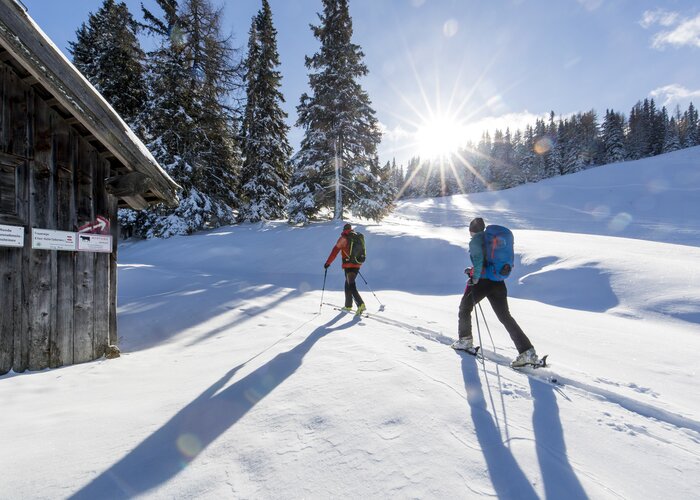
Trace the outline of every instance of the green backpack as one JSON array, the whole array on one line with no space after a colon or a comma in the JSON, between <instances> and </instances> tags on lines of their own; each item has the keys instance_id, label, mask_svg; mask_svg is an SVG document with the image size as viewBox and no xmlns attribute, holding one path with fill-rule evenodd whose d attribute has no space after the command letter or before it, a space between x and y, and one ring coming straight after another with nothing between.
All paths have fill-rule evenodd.
<instances>
[{"instance_id":1,"label":"green backpack","mask_svg":"<svg viewBox=\"0 0 700 500\"><path fill-rule=\"evenodd\" d=\"M362 233L351 231L346 236L349 243L348 257L344 259L344 263L361 264L365 262L366 258L366 250L364 237Z\"/></svg>"}]
</instances>

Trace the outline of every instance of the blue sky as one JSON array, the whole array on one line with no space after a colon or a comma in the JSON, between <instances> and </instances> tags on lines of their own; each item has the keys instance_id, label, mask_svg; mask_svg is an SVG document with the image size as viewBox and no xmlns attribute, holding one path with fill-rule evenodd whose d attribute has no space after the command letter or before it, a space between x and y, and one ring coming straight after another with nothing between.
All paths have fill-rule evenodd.
<instances>
[{"instance_id":1,"label":"blue sky","mask_svg":"<svg viewBox=\"0 0 700 500\"><path fill-rule=\"evenodd\" d=\"M700 2L693 0L349 0L354 24L354 42L362 47L370 73L361 83L369 94L384 132L380 153L382 163L394 157L401 163L417 153L436 153L466 138L477 139L482 130L520 128L552 110L559 116L595 108L600 117L608 107L627 114L637 100L653 96L660 105L686 107L690 100L700 105ZM296 106L302 93L308 90L304 56L319 50L308 26L322 9L320 0L270 0L276 26L283 74L283 88L290 125L296 120ZM79 25L102 4L102 0L23 0L31 16L65 53ZM224 29L233 34L235 45L244 48L251 17L260 9L260 0L213 0L214 5L224 5ZM140 0L125 0L135 17L140 17ZM296 149L303 133L294 128L289 139ZM154 0L143 0L145 6L154 6Z\"/></svg>"}]
</instances>

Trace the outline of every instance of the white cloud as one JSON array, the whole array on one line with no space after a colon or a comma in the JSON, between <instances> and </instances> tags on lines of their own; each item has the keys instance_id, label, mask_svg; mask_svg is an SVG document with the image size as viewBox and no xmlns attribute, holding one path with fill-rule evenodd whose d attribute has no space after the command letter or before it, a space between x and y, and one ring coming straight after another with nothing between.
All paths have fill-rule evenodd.
<instances>
[{"instance_id":1,"label":"white cloud","mask_svg":"<svg viewBox=\"0 0 700 500\"><path fill-rule=\"evenodd\" d=\"M679 84L671 84L653 90L650 92L650 96L658 101L664 106L665 106L671 111L678 104L683 110L692 100L700 101L700 89L696 90L690 90Z\"/></svg>"},{"instance_id":2,"label":"white cloud","mask_svg":"<svg viewBox=\"0 0 700 500\"><path fill-rule=\"evenodd\" d=\"M671 29L663 30L655 34L652 38L652 47L658 49L662 49L667 46L679 47L688 46L700 47L700 14L692 18L683 18L676 12L671 12L660 9L653 11L645 11L639 24L646 29L656 25Z\"/></svg>"},{"instance_id":3,"label":"white cloud","mask_svg":"<svg viewBox=\"0 0 700 500\"><path fill-rule=\"evenodd\" d=\"M401 125L397 125L391 129L381 122L378 124L382 134L382 139L387 141L392 142L402 141L413 137L414 133L404 129Z\"/></svg>"},{"instance_id":4,"label":"white cloud","mask_svg":"<svg viewBox=\"0 0 700 500\"><path fill-rule=\"evenodd\" d=\"M657 24L666 27L672 26L680 16L677 12L671 12L660 9L652 11L645 11L642 18L639 23L645 29Z\"/></svg>"},{"instance_id":5,"label":"white cloud","mask_svg":"<svg viewBox=\"0 0 700 500\"><path fill-rule=\"evenodd\" d=\"M548 120L549 113L539 114L530 113L527 110L519 113L509 113L497 116L493 116L485 117L474 122L469 123L466 127L468 137L472 142L476 143L480 140L483 133L488 132L493 137L494 131L498 129L505 133L508 128L513 135L518 129L523 133L527 125L534 126L537 119L543 119Z\"/></svg>"},{"instance_id":6,"label":"white cloud","mask_svg":"<svg viewBox=\"0 0 700 500\"><path fill-rule=\"evenodd\" d=\"M700 47L700 14L694 18L685 20L677 26L673 30L657 33L652 40L652 46L655 48L662 48L667 45L676 46L674 47L691 46Z\"/></svg>"},{"instance_id":7,"label":"white cloud","mask_svg":"<svg viewBox=\"0 0 700 500\"><path fill-rule=\"evenodd\" d=\"M457 34L459 28L459 24L457 20L453 19L450 19L444 23L443 28L443 34L448 38L452 37Z\"/></svg>"}]
</instances>

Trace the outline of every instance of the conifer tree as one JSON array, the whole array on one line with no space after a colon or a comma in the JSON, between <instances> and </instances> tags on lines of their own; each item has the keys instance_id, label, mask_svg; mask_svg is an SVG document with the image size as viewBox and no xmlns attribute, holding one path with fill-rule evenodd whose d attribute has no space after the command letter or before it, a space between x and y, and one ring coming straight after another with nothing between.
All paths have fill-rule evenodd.
<instances>
[{"instance_id":1,"label":"conifer tree","mask_svg":"<svg viewBox=\"0 0 700 500\"><path fill-rule=\"evenodd\" d=\"M288 207L290 222L305 223L325 209L332 211L335 219L342 219L348 207L355 215L379 219L390 211L394 195L388 189L390 185L382 176L386 174L379 166L377 150L381 135L370 99L357 80L369 72L362 60L364 55L359 46L351 42L353 30L347 0L323 0L323 13L319 15L320 24L312 27L312 32L322 45L318 53L306 58L311 95L303 94L300 100L297 125L306 131L299 151L292 160L294 169L291 191L291 199Z\"/></svg>"},{"instance_id":2,"label":"conifer tree","mask_svg":"<svg viewBox=\"0 0 700 500\"><path fill-rule=\"evenodd\" d=\"M549 121L546 127L546 139L547 147L543 153L545 164L545 173L546 177L553 177L562 174L561 166L563 146L560 141L559 133L562 125L561 120L556 124L554 111L550 111Z\"/></svg>"},{"instance_id":3,"label":"conifer tree","mask_svg":"<svg viewBox=\"0 0 700 500\"><path fill-rule=\"evenodd\" d=\"M611 110L606 110L606 113L602 129L603 153L603 163L613 163L623 161L627 158L627 152L625 147L624 126L624 116Z\"/></svg>"},{"instance_id":4,"label":"conifer tree","mask_svg":"<svg viewBox=\"0 0 700 500\"><path fill-rule=\"evenodd\" d=\"M222 37L220 25L221 11L213 9L208 0L186 0L180 8L176 0L156 0L163 12L161 18L144 8L145 27L160 38L159 46L149 54L150 107L149 112L149 147L161 164L183 189L179 206L173 210L161 206L149 211L138 232L145 236L169 236L177 234L188 234L201 229L234 222L234 210L238 203L237 193L240 167L240 153L235 139L236 127L235 116L228 103L232 92L236 88L238 75L229 38Z\"/></svg>"},{"instance_id":5,"label":"conifer tree","mask_svg":"<svg viewBox=\"0 0 700 500\"><path fill-rule=\"evenodd\" d=\"M143 68L144 54L137 37L138 25L123 2L117 3L113 0L104 0L102 6L94 13L90 13L87 21L82 24L76 32L76 41L69 44L74 64L105 98L117 112L137 134L142 135L143 131L139 119L146 100L147 91Z\"/></svg>"},{"instance_id":6,"label":"conifer tree","mask_svg":"<svg viewBox=\"0 0 700 500\"><path fill-rule=\"evenodd\" d=\"M691 147L696 145L700 145L700 123L697 110L691 101L687 110L684 114L683 122L684 121L685 134L683 145L685 147Z\"/></svg>"},{"instance_id":7,"label":"conifer tree","mask_svg":"<svg viewBox=\"0 0 700 500\"><path fill-rule=\"evenodd\" d=\"M681 145L678 124L676 121L675 117L671 117L668 125L666 129L666 133L664 141L663 153L672 152L681 149Z\"/></svg>"},{"instance_id":8,"label":"conifer tree","mask_svg":"<svg viewBox=\"0 0 700 500\"><path fill-rule=\"evenodd\" d=\"M289 157L292 151L287 138L289 128L285 121L287 115L282 109L281 104L285 101L279 89L281 85L281 75L277 68L280 64L276 38L277 34L272 21L272 14L268 0L263 0L263 7L253 20L250 31L247 58L245 62L247 99L241 133L244 158L242 173L242 195L244 203L239 214L239 219L253 222L282 218L288 199L288 186L291 175L289 168Z\"/></svg>"}]
</instances>

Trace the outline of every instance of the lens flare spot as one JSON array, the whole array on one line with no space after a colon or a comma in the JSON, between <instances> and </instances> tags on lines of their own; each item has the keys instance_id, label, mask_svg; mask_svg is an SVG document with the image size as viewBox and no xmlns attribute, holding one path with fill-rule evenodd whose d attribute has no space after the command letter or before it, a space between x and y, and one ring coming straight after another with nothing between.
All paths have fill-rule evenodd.
<instances>
[{"instance_id":1,"label":"lens flare spot","mask_svg":"<svg viewBox=\"0 0 700 500\"><path fill-rule=\"evenodd\" d=\"M622 212L619 213L609 222L608 227L611 231L617 232L622 231L627 228L634 218L628 213Z\"/></svg>"},{"instance_id":2,"label":"lens flare spot","mask_svg":"<svg viewBox=\"0 0 700 500\"><path fill-rule=\"evenodd\" d=\"M508 201L506 200L498 200L495 205L495 209L501 211L505 211L509 209L510 205Z\"/></svg>"},{"instance_id":3,"label":"lens flare spot","mask_svg":"<svg viewBox=\"0 0 700 500\"><path fill-rule=\"evenodd\" d=\"M552 149L553 145L552 140L548 137L542 137L535 143L534 148L535 153L540 155L544 154L548 152Z\"/></svg>"},{"instance_id":4,"label":"lens flare spot","mask_svg":"<svg viewBox=\"0 0 700 500\"><path fill-rule=\"evenodd\" d=\"M176 443L178 449L185 457L189 458L193 458L197 456L202 450L202 446L200 441L198 437L192 434L187 433L179 436Z\"/></svg>"},{"instance_id":5,"label":"lens flare spot","mask_svg":"<svg viewBox=\"0 0 700 500\"><path fill-rule=\"evenodd\" d=\"M601 220L607 218L610 214L610 209L608 206L604 205L599 205L594 208L591 212L592 217L597 220Z\"/></svg>"},{"instance_id":6,"label":"lens flare spot","mask_svg":"<svg viewBox=\"0 0 700 500\"><path fill-rule=\"evenodd\" d=\"M257 404L260 400L261 398L258 392L251 388L251 389L246 390L244 393L245 398L251 403L253 404Z\"/></svg>"},{"instance_id":7,"label":"lens flare spot","mask_svg":"<svg viewBox=\"0 0 700 500\"><path fill-rule=\"evenodd\" d=\"M648 191L653 194L657 194L667 190L668 188L668 182L664 179L652 179L647 185Z\"/></svg>"},{"instance_id":8,"label":"lens flare spot","mask_svg":"<svg viewBox=\"0 0 700 500\"><path fill-rule=\"evenodd\" d=\"M543 187L539 189L537 193L538 197L541 201L547 200L552 197L553 191L550 187Z\"/></svg>"},{"instance_id":9,"label":"lens flare spot","mask_svg":"<svg viewBox=\"0 0 700 500\"><path fill-rule=\"evenodd\" d=\"M458 21L454 19L450 19L444 23L443 28L443 33L446 37L450 38L457 34L459 30L459 25Z\"/></svg>"}]
</instances>

